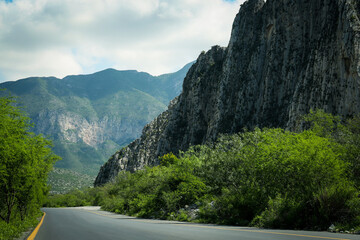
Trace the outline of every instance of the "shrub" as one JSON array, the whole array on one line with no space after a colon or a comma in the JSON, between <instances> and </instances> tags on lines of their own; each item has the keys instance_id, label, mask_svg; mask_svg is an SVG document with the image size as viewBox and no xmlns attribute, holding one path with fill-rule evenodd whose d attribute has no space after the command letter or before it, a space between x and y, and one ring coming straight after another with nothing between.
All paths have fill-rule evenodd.
<instances>
[{"instance_id":1,"label":"shrub","mask_svg":"<svg viewBox=\"0 0 360 240\"><path fill-rule=\"evenodd\" d=\"M269 199L267 208L259 215L258 215L252 220L251 225L264 228L287 228L291 227L294 228L298 227L299 223L298 224L299 218L299 214L303 209L300 203L292 199L287 197L282 197L279 193L274 199L272 198Z\"/></svg>"}]
</instances>

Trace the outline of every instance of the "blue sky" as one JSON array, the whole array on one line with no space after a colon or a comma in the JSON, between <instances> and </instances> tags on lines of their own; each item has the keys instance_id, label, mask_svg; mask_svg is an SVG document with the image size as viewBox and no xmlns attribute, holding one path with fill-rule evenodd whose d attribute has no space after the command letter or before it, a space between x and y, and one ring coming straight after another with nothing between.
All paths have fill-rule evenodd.
<instances>
[{"instance_id":1,"label":"blue sky","mask_svg":"<svg viewBox=\"0 0 360 240\"><path fill-rule=\"evenodd\" d=\"M201 51L210 49L213 45L227 46L229 40L233 20L243 0L100 0L14 0L10 4L8 0L0 0L0 82L11 81L31 76L55 76L60 78L72 74L87 74L107 68L126 69L132 69L148 72L155 75L176 71L189 62L195 60Z\"/></svg>"}]
</instances>

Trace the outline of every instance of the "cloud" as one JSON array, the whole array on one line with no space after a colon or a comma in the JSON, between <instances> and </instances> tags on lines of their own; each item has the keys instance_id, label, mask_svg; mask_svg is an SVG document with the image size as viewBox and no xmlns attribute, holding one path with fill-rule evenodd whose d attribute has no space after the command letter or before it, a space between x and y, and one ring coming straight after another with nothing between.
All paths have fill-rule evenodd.
<instances>
[{"instance_id":1,"label":"cloud","mask_svg":"<svg viewBox=\"0 0 360 240\"><path fill-rule=\"evenodd\" d=\"M155 75L175 71L187 63L195 59L202 50L207 50L213 45L221 45L226 46L229 40L232 22L243 0L228 1L220 0L14 0L10 2L0 1L0 81L13 80L30 76L50 76L63 77L70 74L90 73L111 67L119 69L134 69L148 72Z\"/></svg>"}]
</instances>

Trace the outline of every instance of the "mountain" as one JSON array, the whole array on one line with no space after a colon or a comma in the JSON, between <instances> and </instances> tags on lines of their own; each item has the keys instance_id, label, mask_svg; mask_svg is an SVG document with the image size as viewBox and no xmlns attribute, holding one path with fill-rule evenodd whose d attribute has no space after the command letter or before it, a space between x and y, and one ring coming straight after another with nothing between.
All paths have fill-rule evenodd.
<instances>
[{"instance_id":1,"label":"mountain","mask_svg":"<svg viewBox=\"0 0 360 240\"><path fill-rule=\"evenodd\" d=\"M142 127L163 111L170 100L179 94L184 77L192 62L180 70L174 73L161 75L156 77L144 72L130 71L118 71L114 69L109 69L89 75L68 76L62 79L51 77L33 77L12 82L7 82L0 84L0 89L8 89L0 92L3 96L9 93L18 98L18 102L22 106L34 123L34 133L43 134L53 140L55 153L64 159L56 163L55 167L70 169L82 173L89 174L95 177L100 167L116 149L126 145L135 139L140 135Z\"/></svg>"},{"instance_id":2,"label":"mountain","mask_svg":"<svg viewBox=\"0 0 360 240\"><path fill-rule=\"evenodd\" d=\"M121 170L134 171L142 168L146 165L157 165L159 156L171 152L176 153L187 150L191 145L201 144L215 140L221 133L234 133L246 128L251 129L255 127L279 127L291 129L296 125L299 117L313 109L323 109L327 112L345 117L352 116L360 111L360 2L356 0L303 0L299 1L281 0L248 0L241 7L234 21L229 45L225 48L217 46L199 56L195 64L191 67L184 80L182 94L173 100L168 110L144 127L141 137L114 154L102 167L95 181L95 185L101 185L112 180Z\"/></svg>"}]
</instances>

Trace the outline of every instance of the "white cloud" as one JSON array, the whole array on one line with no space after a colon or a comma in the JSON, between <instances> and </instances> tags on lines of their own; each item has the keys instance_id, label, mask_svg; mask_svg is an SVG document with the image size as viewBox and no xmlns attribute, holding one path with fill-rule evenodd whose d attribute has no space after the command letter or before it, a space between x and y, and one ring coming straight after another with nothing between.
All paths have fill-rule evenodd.
<instances>
[{"instance_id":1,"label":"white cloud","mask_svg":"<svg viewBox=\"0 0 360 240\"><path fill-rule=\"evenodd\" d=\"M43 49L45 50L33 51L23 51L19 52L10 50L9 51L1 50L1 55L7 57L5 58L2 57L0 61L1 73L4 77L10 80L14 80L26 77L33 76L56 76L63 77L75 73L80 73L82 70L82 68L76 60L71 52L69 52L65 49Z\"/></svg>"},{"instance_id":2,"label":"white cloud","mask_svg":"<svg viewBox=\"0 0 360 240\"><path fill-rule=\"evenodd\" d=\"M195 59L202 50L208 50L211 46L216 44L226 46L229 40L233 20L243 0L228 2L221 0L15 0L11 3L0 2L0 81L11 80L31 76L50 76L63 77L69 74L91 73L109 67L120 69L134 69L148 72L155 75L168 72L176 71L185 64Z\"/></svg>"}]
</instances>

